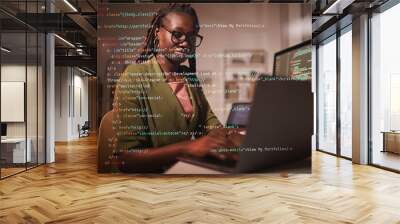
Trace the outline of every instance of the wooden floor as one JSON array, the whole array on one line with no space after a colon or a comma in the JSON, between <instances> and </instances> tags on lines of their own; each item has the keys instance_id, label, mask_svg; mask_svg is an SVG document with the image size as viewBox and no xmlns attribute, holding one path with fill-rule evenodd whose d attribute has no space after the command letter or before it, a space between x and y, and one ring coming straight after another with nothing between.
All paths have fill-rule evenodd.
<instances>
[{"instance_id":1,"label":"wooden floor","mask_svg":"<svg viewBox=\"0 0 400 224\"><path fill-rule=\"evenodd\" d=\"M373 154L373 163L379 165L393 169L398 170L400 170L400 155L395 153L389 152L383 152L376 150Z\"/></svg>"},{"instance_id":2,"label":"wooden floor","mask_svg":"<svg viewBox=\"0 0 400 224\"><path fill-rule=\"evenodd\" d=\"M175 176L132 176L120 174L96 174L96 147L94 138L85 138L84 140L63 144L56 144L56 163L39 167L0 181L0 223L153 223L305 223L400 223L400 175L368 166L352 165L350 161L317 152L313 153L313 173L309 175L281 175L277 174L261 175L247 175L223 177Z\"/></svg>"},{"instance_id":3,"label":"wooden floor","mask_svg":"<svg viewBox=\"0 0 400 224\"><path fill-rule=\"evenodd\" d=\"M14 168L10 168L6 167L8 168L0 168L1 170L1 176L2 178L5 177L21 172L26 170L24 166L24 168L18 167L16 168L12 167Z\"/></svg>"},{"instance_id":4,"label":"wooden floor","mask_svg":"<svg viewBox=\"0 0 400 224\"><path fill-rule=\"evenodd\" d=\"M31 163L31 164L28 163L26 168L24 164L19 164L18 167L12 167L0 168L1 174L1 178L3 178L19 173L24 171L28 169L31 169L37 166L36 162L35 164Z\"/></svg>"}]
</instances>

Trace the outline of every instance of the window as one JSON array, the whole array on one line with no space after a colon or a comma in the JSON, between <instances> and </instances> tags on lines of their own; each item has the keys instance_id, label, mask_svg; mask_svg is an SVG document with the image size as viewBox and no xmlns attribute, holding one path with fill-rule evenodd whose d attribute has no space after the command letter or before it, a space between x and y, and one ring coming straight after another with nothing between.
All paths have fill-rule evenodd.
<instances>
[{"instance_id":1,"label":"window","mask_svg":"<svg viewBox=\"0 0 400 224\"><path fill-rule=\"evenodd\" d=\"M0 11L0 22L2 23L0 31L0 45L1 49L0 66L0 83L1 101L0 109L1 115L2 137L0 147L0 178L4 178L11 175L18 173L45 163L45 60L46 56L45 47L45 34L16 21L17 19ZM16 11L22 16L26 13L40 13L43 9L40 7L46 2L42 1L26 2L0 1L0 7L6 6Z\"/></svg>"},{"instance_id":2,"label":"window","mask_svg":"<svg viewBox=\"0 0 400 224\"><path fill-rule=\"evenodd\" d=\"M320 150L332 153L336 153L337 144L336 125L337 127L336 120L336 75L336 36L333 36L318 46L318 75L317 82L318 88L317 92L318 98L318 144L317 148Z\"/></svg>"},{"instance_id":3,"label":"window","mask_svg":"<svg viewBox=\"0 0 400 224\"><path fill-rule=\"evenodd\" d=\"M371 63L371 109L370 113L371 119L370 131L372 144L371 157L373 164L397 170L400 170L400 82L400 68L399 63L400 41L400 31L397 27L400 20L400 3L381 13L374 15L371 20Z\"/></svg>"},{"instance_id":4,"label":"window","mask_svg":"<svg viewBox=\"0 0 400 224\"><path fill-rule=\"evenodd\" d=\"M340 38L340 154L345 157L352 158L352 38L351 25L342 31Z\"/></svg>"}]
</instances>

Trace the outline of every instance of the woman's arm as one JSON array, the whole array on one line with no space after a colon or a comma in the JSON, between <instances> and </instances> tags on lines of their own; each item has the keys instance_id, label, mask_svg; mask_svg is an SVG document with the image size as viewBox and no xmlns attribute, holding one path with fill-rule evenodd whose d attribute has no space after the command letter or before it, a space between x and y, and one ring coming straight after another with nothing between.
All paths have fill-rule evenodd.
<instances>
[{"instance_id":1,"label":"woman's arm","mask_svg":"<svg viewBox=\"0 0 400 224\"><path fill-rule=\"evenodd\" d=\"M217 148L226 147L228 143L226 137L220 133L214 132L195 140L190 140L168 145L162 147L139 150L124 151L119 153L119 167L121 171L126 172L160 172L160 168L171 165L176 161L176 157L181 156L186 154L198 157L201 157L205 155L212 149Z\"/></svg>"},{"instance_id":2,"label":"woman's arm","mask_svg":"<svg viewBox=\"0 0 400 224\"><path fill-rule=\"evenodd\" d=\"M226 147L227 143L227 139L224 131L215 131L208 133L204 136L193 141L186 141L155 148L152 148L151 139L147 136L140 133L148 129L145 116L147 112L141 110L143 107L137 95L144 91L136 80L134 72L129 73L129 69L121 75L116 87L114 101L114 115L113 126L117 136L116 153L118 156L118 162L121 171L130 172L160 172L161 168L170 165L176 161L176 157L185 154L190 154L196 156L203 156L212 149ZM214 118L207 116L207 124L220 124L217 118L211 112ZM137 66L133 71L138 72Z\"/></svg>"}]
</instances>

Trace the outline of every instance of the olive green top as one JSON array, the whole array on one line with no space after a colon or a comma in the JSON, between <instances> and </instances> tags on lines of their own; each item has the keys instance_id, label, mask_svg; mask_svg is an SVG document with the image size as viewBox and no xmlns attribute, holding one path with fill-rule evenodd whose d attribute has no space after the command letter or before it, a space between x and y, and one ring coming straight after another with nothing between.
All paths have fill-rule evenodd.
<instances>
[{"instance_id":1,"label":"olive green top","mask_svg":"<svg viewBox=\"0 0 400 224\"><path fill-rule=\"evenodd\" d=\"M222 125L212 111L195 74L188 72L187 66L181 66L182 70L186 71L184 76L193 107L193 113L192 118L188 119L179 101L166 81L165 76L154 56L145 63L141 64L129 65L119 79L116 86L114 101L114 117L113 124L117 137L117 150L143 149L146 148L159 147L191 139L208 133L209 129Z\"/></svg>"}]
</instances>

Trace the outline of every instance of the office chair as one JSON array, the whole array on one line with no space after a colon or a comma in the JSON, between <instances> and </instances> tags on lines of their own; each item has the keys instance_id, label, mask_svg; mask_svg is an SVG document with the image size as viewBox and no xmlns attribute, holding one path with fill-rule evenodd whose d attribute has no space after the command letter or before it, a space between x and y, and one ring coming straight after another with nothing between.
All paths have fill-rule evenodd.
<instances>
[{"instance_id":1,"label":"office chair","mask_svg":"<svg viewBox=\"0 0 400 224\"><path fill-rule=\"evenodd\" d=\"M80 138L82 136L86 137L89 136L89 130L90 128L89 121L85 121L84 126L83 124L80 128L80 125L78 125L79 137Z\"/></svg>"}]
</instances>

